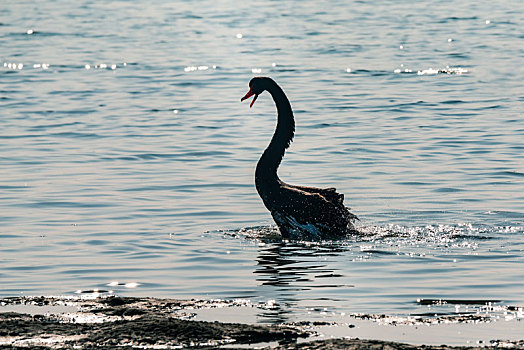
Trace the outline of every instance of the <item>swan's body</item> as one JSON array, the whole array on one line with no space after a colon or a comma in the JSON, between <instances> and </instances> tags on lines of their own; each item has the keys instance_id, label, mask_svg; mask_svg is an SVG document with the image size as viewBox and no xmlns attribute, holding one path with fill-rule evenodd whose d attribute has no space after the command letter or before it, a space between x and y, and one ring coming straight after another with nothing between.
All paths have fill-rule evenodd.
<instances>
[{"instance_id":1,"label":"swan's body","mask_svg":"<svg viewBox=\"0 0 524 350\"><path fill-rule=\"evenodd\" d=\"M290 103L282 89L271 78L263 77L252 78L249 84L251 90L241 99L243 100L251 96L255 96L250 106L252 106L259 94L266 90L271 94L276 105L278 114L277 126L270 143L262 155L256 167L255 178L256 188L266 207L270 212L284 238L307 240L332 239L342 238L349 234L357 233L352 222L357 219L343 204L344 195L337 193L335 188L322 189L318 188L292 185L285 183L279 179L277 171L285 152L292 141L294 135L295 125L292 109Z\"/></svg>"}]
</instances>

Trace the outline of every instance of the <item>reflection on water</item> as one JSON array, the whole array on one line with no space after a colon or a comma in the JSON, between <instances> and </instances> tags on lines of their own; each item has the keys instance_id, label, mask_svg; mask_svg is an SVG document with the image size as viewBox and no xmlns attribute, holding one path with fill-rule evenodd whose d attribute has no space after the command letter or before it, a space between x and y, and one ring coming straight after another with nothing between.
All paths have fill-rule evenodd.
<instances>
[{"instance_id":1,"label":"reflection on water","mask_svg":"<svg viewBox=\"0 0 524 350\"><path fill-rule=\"evenodd\" d=\"M343 244L334 243L327 246L317 244L281 242L271 244L259 250L257 259L258 265L254 272L260 285L270 290L271 295L277 303L275 308L261 313L259 317L270 322L288 322L290 310L296 307L301 299L301 292L315 289L321 298L322 292L317 289L326 288L350 288L352 285L336 284L335 278L342 276L325 261L327 257L336 257L347 251Z\"/></svg>"},{"instance_id":2,"label":"reflection on water","mask_svg":"<svg viewBox=\"0 0 524 350\"><path fill-rule=\"evenodd\" d=\"M273 227L257 227L238 230L226 231L226 235L234 239L254 243L258 250L256 264L253 268L257 284L256 294L263 300L273 300L275 307L260 311L258 317L261 322L287 322L303 319L307 313L328 314L373 312L379 314L390 312L399 315L447 315L451 316L481 313L489 317L497 317L521 304L518 290L522 285L519 266L523 259L524 243L522 234L523 226L501 226L475 225L462 223L455 225L433 225L408 227L398 225L376 226L360 226L362 236L351 236L344 240L332 242L300 242L279 240L277 232ZM506 279L509 273L515 278L509 285ZM392 303L396 305L394 310L389 308ZM481 272L478 266L486 266ZM512 289L512 298L507 297Z\"/></svg>"}]
</instances>

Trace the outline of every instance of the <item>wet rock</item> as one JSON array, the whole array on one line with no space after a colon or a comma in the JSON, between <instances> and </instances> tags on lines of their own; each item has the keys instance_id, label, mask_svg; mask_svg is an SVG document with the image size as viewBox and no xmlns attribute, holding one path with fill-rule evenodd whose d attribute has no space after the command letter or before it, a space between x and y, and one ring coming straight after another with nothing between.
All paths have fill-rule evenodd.
<instances>
[{"instance_id":1,"label":"wet rock","mask_svg":"<svg viewBox=\"0 0 524 350\"><path fill-rule=\"evenodd\" d=\"M182 319L177 312L218 305L223 305L224 301L184 301L169 299L111 297L86 300L82 299L38 298L29 297L4 299L0 300L2 305L16 304L29 305L48 305L69 303L78 306L79 312L72 314L37 314L33 315L12 312L0 313L0 349L78 349L102 349L163 348L182 347L192 349L215 349L227 343L233 350L236 345L262 344L270 342L279 344L265 349L313 350L322 349L348 349L352 350L373 349L405 350L424 349L428 350L497 349L503 348L524 349L524 341L513 341L496 340L487 346L477 347L423 346L374 340L346 339L335 339L307 342L296 342L300 339L312 335L306 330L308 326L328 325L331 323L317 321L303 322L292 325L276 325L268 326L233 323L210 322Z\"/></svg>"}]
</instances>

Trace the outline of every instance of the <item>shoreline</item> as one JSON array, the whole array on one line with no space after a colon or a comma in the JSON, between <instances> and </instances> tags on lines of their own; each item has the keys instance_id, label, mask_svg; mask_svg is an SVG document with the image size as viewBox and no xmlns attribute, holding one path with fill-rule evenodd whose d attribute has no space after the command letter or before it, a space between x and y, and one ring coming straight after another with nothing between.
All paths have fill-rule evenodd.
<instances>
[{"instance_id":1,"label":"shoreline","mask_svg":"<svg viewBox=\"0 0 524 350\"><path fill-rule=\"evenodd\" d=\"M72 297L17 297L0 299L0 349L48 349L61 348L104 349L117 348L171 349L175 348L204 349L226 348L230 349L251 348L304 350L329 349L397 349L402 350L421 349L436 350L459 349L498 349L503 348L524 349L524 340L494 342L488 346L483 345L473 346L419 345L379 340L353 338L349 339L341 338L314 340L315 333L306 327L292 324L268 325L192 320L190 314L197 309L206 305L206 301L107 296L94 298Z\"/></svg>"}]
</instances>

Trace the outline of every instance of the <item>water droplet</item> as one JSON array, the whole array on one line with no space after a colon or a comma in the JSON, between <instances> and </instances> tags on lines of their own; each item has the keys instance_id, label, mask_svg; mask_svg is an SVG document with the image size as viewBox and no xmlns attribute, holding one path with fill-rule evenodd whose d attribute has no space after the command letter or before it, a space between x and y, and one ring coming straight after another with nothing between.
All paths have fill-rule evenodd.
<instances>
[{"instance_id":1,"label":"water droplet","mask_svg":"<svg viewBox=\"0 0 524 350\"><path fill-rule=\"evenodd\" d=\"M485 23L485 24L489 24L492 22L490 20L486 20Z\"/></svg>"},{"instance_id":2,"label":"water droplet","mask_svg":"<svg viewBox=\"0 0 524 350\"><path fill-rule=\"evenodd\" d=\"M236 38L240 39L244 36L240 33L237 33L236 36Z\"/></svg>"},{"instance_id":3,"label":"water droplet","mask_svg":"<svg viewBox=\"0 0 524 350\"><path fill-rule=\"evenodd\" d=\"M400 49L402 50L404 47L403 45L400 45L399 48Z\"/></svg>"},{"instance_id":4,"label":"water droplet","mask_svg":"<svg viewBox=\"0 0 524 350\"><path fill-rule=\"evenodd\" d=\"M112 64L114 65L111 65L111 69L114 70L117 68L116 64Z\"/></svg>"},{"instance_id":5,"label":"water droplet","mask_svg":"<svg viewBox=\"0 0 524 350\"><path fill-rule=\"evenodd\" d=\"M34 30L32 29L28 29L26 33L29 35L32 35L34 32Z\"/></svg>"},{"instance_id":6,"label":"water droplet","mask_svg":"<svg viewBox=\"0 0 524 350\"><path fill-rule=\"evenodd\" d=\"M451 42L454 40L452 38L447 38L449 39L446 41Z\"/></svg>"},{"instance_id":7,"label":"water droplet","mask_svg":"<svg viewBox=\"0 0 524 350\"><path fill-rule=\"evenodd\" d=\"M178 114L179 111L176 109L174 109L173 112L174 114Z\"/></svg>"},{"instance_id":8,"label":"water droplet","mask_svg":"<svg viewBox=\"0 0 524 350\"><path fill-rule=\"evenodd\" d=\"M252 73L258 74L262 72L262 69L258 68L253 68L252 71Z\"/></svg>"},{"instance_id":9,"label":"water droplet","mask_svg":"<svg viewBox=\"0 0 524 350\"><path fill-rule=\"evenodd\" d=\"M86 68L87 70L91 69L91 66L88 64L86 64L85 66L85 70Z\"/></svg>"},{"instance_id":10,"label":"water droplet","mask_svg":"<svg viewBox=\"0 0 524 350\"><path fill-rule=\"evenodd\" d=\"M352 73L350 72L352 71L351 68L346 68L346 72L348 73Z\"/></svg>"},{"instance_id":11,"label":"water droplet","mask_svg":"<svg viewBox=\"0 0 524 350\"><path fill-rule=\"evenodd\" d=\"M276 67L277 64L274 62L272 63L272 67Z\"/></svg>"}]
</instances>

